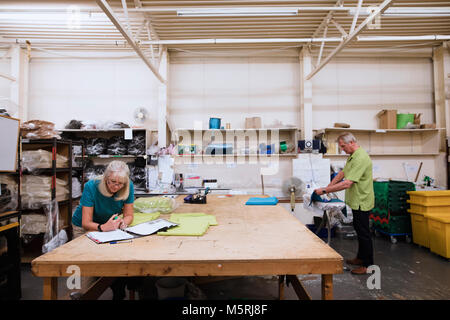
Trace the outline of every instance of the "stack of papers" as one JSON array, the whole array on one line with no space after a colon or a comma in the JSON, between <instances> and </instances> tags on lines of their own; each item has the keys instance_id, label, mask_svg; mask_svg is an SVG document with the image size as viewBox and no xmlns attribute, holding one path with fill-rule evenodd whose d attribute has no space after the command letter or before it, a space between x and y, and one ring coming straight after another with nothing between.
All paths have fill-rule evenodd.
<instances>
[{"instance_id":1,"label":"stack of papers","mask_svg":"<svg viewBox=\"0 0 450 320\"><path fill-rule=\"evenodd\" d=\"M113 241L119 241L124 240L131 239L135 238L135 235L140 236L146 236L155 233L160 230L165 230L177 226L177 223L170 222L164 219L157 219L157 220L146 222L130 227L129 227L124 230L117 230L105 232L90 232L86 234L88 238L97 243L105 243Z\"/></svg>"}]
</instances>

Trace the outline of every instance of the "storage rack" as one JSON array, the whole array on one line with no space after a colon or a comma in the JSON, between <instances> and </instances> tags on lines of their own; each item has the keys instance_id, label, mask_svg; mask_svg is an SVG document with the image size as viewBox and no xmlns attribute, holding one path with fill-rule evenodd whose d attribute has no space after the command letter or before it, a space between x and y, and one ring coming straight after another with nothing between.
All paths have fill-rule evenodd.
<instances>
[{"instance_id":1,"label":"storage rack","mask_svg":"<svg viewBox=\"0 0 450 320\"><path fill-rule=\"evenodd\" d=\"M20 188L20 177L19 173L20 163L20 156L17 156L17 170L14 172L10 172L0 173L1 174L9 175L15 177L17 181L17 207L13 210L0 213L0 236L5 236L7 243L7 249L6 253L0 252L0 300L17 300L21 298L21 271L20 267L21 257L20 230L21 207ZM20 143L21 138L19 135L18 155L20 155Z\"/></svg>"},{"instance_id":2,"label":"storage rack","mask_svg":"<svg viewBox=\"0 0 450 320\"><path fill-rule=\"evenodd\" d=\"M155 130L149 130L141 128L129 128L133 131L133 136L137 133L143 133L145 138L145 149L142 154L136 155L123 154L119 155L110 155L106 154L94 155L87 155L86 151L86 144L84 147L82 156L75 156L76 158L81 157L83 160L83 168L81 172L86 179L85 172L87 160L93 160L97 164L102 164L106 165L113 160L122 160L126 162L134 161L139 158L143 158L147 164L147 158L146 151L149 145L149 142L155 138L153 135L158 132ZM125 132L125 128L121 129L60 129L58 130L63 137L79 143L88 138L110 138L116 136L124 136ZM145 188L141 188L135 187L136 190L145 190ZM147 174L145 177L145 186L147 185ZM84 179L83 184L88 181Z\"/></svg>"},{"instance_id":3,"label":"storage rack","mask_svg":"<svg viewBox=\"0 0 450 320\"><path fill-rule=\"evenodd\" d=\"M72 212L72 156L72 142L73 141L53 138L51 139L38 139L34 140L30 139L22 139L21 147L22 151L27 150L50 149L52 153L52 166L49 168L42 168L36 169L40 174L52 176L51 195L51 199L52 201L56 199L56 180L57 176L67 180L68 184L67 185L69 191L68 195L68 199L58 200L58 207L60 218L64 222L62 228L66 230L69 240L72 240L72 228L71 224ZM40 237L36 238L34 245L26 246L25 243L23 247L22 262L27 263L43 253L41 250L42 245ZM68 166L64 168L57 168L56 160L56 156L58 153L68 157ZM29 171L21 167L19 167L21 178L27 174L32 174ZM37 209L27 209L21 208L22 213L33 211ZM38 209L42 211L42 207Z\"/></svg>"}]
</instances>

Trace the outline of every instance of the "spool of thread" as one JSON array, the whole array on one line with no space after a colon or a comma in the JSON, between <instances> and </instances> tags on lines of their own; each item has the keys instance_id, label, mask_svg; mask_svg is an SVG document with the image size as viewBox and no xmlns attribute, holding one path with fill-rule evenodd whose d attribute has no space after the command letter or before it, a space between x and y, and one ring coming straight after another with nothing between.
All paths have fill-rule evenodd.
<instances>
[{"instance_id":1,"label":"spool of thread","mask_svg":"<svg viewBox=\"0 0 450 320\"><path fill-rule=\"evenodd\" d=\"M231 124L230 123L226 123L226 129L231 129Z\"/></svg>"},{"instance_id":2,"label":"spool of thread","mask_svg":"<svg viewBox=\"0 0 450 320\"><path fill-rule=\"evenodd\" d=\"M287 146L286 141L281 141L280 144L280 149L283 153L284 152L287 150Z\"/></svg>"}]
</instances>

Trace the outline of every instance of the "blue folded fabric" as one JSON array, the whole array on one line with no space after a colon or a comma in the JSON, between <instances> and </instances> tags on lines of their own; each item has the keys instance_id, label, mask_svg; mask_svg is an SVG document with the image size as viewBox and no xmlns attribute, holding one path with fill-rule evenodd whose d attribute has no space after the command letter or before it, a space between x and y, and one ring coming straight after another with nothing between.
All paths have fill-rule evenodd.
<instances>
[{"instance_id":1,"label":"blue folded fabric","mask_svg":"<svg viewBox=\"0 0 450 320\"><path fill-rule=\"evenodd\" d=\"M313 191L312 195L311 196L311 200L309 204L310 207L314 201L315 203L316 201L328 203L329 202L343 202L342 200L338 199L329 199L331 200L321 198L318 194Z\"/></svg>"},{"instance_id":2,"label":"blue folded fabric","mask_svg":"<svg viewBox=\"0 0 450 320\"><path fill-rule=\"evenodd\" d=\"M275 205L278 203L278 199L275 197L271 197L263 198L251 197L253 198L249 198L249 199L246 203L246 205Z\"/></svg>"}]
</instances>

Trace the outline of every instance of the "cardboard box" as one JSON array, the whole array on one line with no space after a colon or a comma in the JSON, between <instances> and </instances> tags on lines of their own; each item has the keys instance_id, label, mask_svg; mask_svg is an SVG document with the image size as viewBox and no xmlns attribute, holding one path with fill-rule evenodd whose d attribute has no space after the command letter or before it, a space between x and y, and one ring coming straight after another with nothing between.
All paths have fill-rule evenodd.
<instances>
[{"instance_id":1,"label":"cardboard box","mask_svg":"<svg viewBox=\"0 0 450 320\"><path fill-rule=\"evenodd\" d=\"M262 127L261 117L252 117L250 118L246 118L245 121L245 129L258 129Z\"/></svg>"},{"instance_id":2,"label":"cardboard box","mask_svg":"<svg viewBox=\"0 0 450 320\"><path fill-rule=\"evenodd\" d=\"M396 129L397 127L397 110L388 110L384 109L377 114L377 116L379 119L379 128L382 129Z\"/></svg>"}]
</instances>

